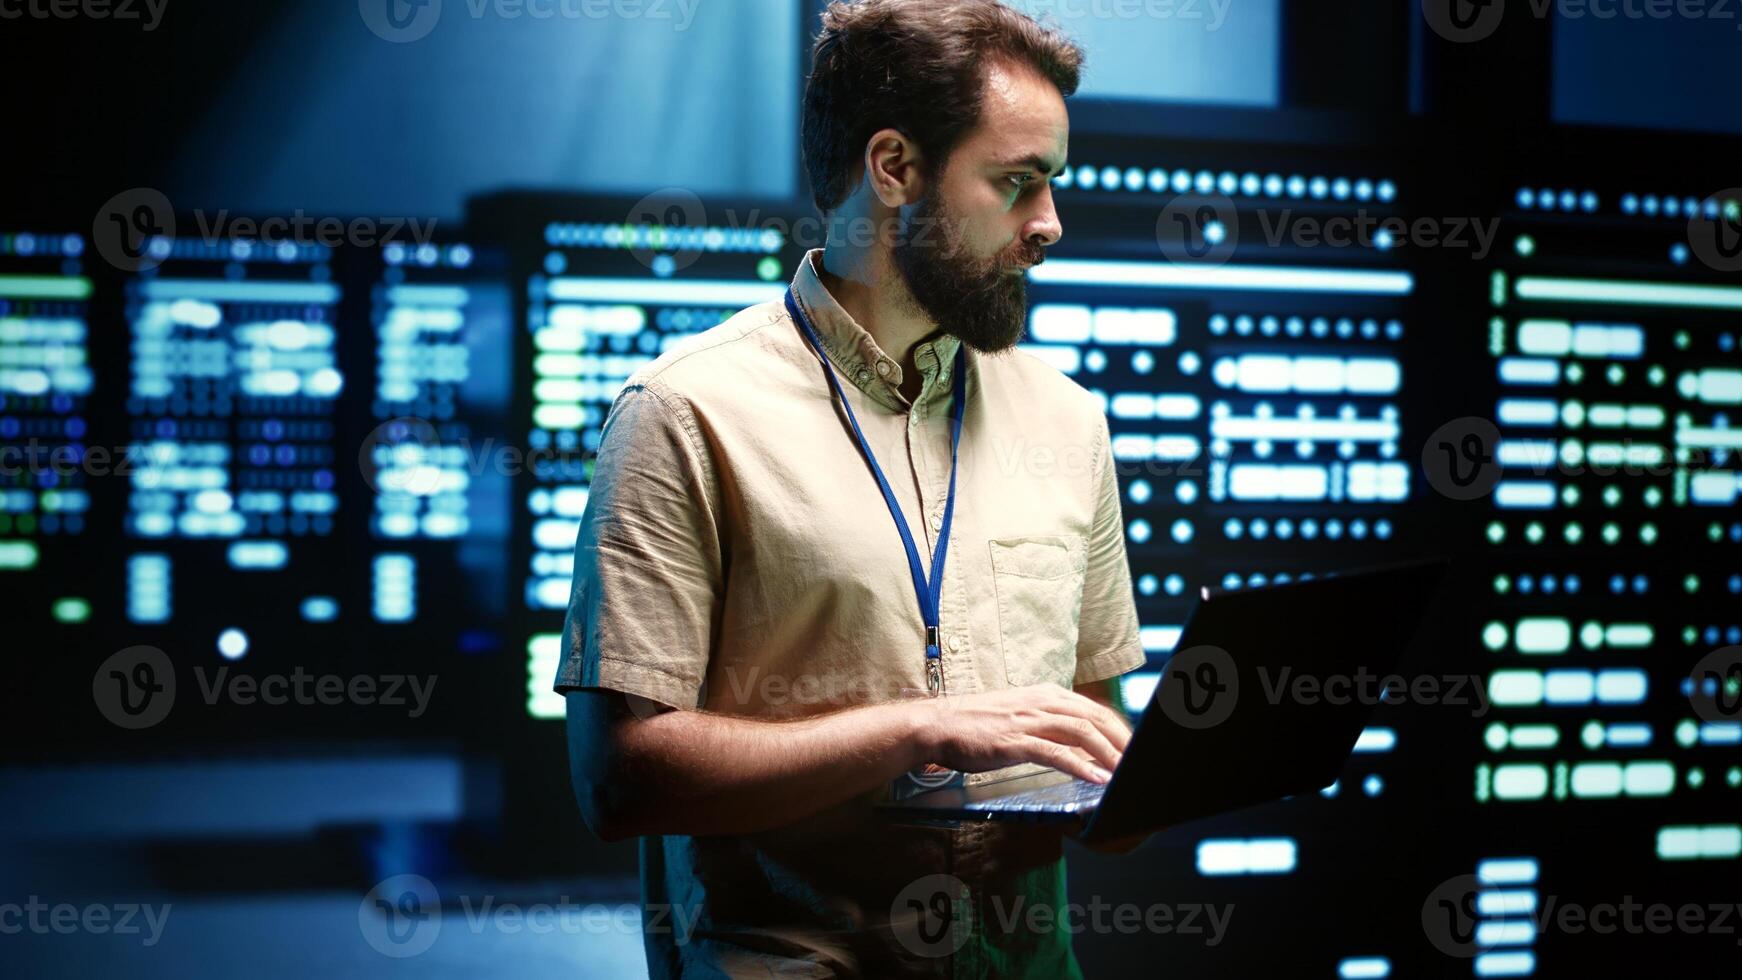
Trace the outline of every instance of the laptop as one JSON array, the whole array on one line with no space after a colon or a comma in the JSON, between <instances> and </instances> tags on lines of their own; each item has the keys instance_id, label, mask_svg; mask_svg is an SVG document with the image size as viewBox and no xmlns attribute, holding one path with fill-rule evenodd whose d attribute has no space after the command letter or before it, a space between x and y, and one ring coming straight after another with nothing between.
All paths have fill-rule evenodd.
<instances>
[{"instance_id":1,"label":"laptop","mask_svg":"<svg viewBox=\"0 0 1742 980\"><path fill-rule=\"evenodd\" d=\"M1232 590L1203 589L1110 781L1096 785L1051 768L923 792L879 805L908 819L1083 822L1080 838L1090 841L1128 837L1322 788L1334 783L1382 694L1382 678L1393 674L1450 564L1443 558L1327 574L1281 584Z\"/></svg>"}]
</instances>

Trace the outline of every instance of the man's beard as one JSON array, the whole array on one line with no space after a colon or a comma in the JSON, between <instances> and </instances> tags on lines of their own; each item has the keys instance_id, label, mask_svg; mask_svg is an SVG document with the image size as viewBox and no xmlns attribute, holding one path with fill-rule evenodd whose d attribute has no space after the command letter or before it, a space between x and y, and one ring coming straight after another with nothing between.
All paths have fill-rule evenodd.
<instances>
[{"instance_id":1,"label":"man's beard","mask_svg":"<svg viewBox=\"0 0 1742 980\"><path fill-rule=\"evenodd\" d=\"M1043 248L1019 239L1003 254L982 260L967 253L960 240L961 223L944 209L935 190L921 203L892 248L893 261L920 310L944 331L979 353L994 353L1011 348L1023 337L1027 314L1025 276L1007 271L1019 264L1035 265L1044 260Z\"/></svg>"}]
</instances>

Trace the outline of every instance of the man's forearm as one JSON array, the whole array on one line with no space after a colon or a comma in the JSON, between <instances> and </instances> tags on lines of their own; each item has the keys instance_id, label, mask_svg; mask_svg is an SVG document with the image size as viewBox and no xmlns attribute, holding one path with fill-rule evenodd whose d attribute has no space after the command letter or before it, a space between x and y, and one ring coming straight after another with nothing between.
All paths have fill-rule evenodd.
<instances>
[{"instance_id":1,"label":"man's forearm","mask_svg":"<svg viewBox=\"0 0 1742 980\"><path fill-rule=\"evenodd\" d=\"M625 767L611 783L614 836L674 833L698 835L757 832L788 824L885 784L921 762L922 704L915 702L897 702L848 709L804 720L771 722L693 711L668 711L621 727L617 752Z\"/></svg>"}]
</instances>

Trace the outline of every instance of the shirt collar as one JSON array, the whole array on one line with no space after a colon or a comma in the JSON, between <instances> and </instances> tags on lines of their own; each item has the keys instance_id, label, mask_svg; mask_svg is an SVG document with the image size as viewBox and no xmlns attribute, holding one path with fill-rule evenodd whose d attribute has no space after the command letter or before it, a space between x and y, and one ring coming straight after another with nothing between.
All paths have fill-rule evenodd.
<instances>
[{"instance_id":1,"label":"shirt collar","mask_svg":"<svg viewBox=\"0 0 1742 980\"><path fill-rule=\"evenodd\" d=\"M878 345L874 338L843 309L822 282L816 270L821 265L824 251L820 246L805 253L791 283L795 298L817 333L826 351L845 379L882 406L896 413L908 411L908 401L899 393L904 368ZM961 341L948 333L941 334L916 346L913 357L924 378L916 407L927 415L933 411L945 411L955 382L953 362ZM934 404L941 401L945 407L934 409Z\"/></svg>"}]
</instances>

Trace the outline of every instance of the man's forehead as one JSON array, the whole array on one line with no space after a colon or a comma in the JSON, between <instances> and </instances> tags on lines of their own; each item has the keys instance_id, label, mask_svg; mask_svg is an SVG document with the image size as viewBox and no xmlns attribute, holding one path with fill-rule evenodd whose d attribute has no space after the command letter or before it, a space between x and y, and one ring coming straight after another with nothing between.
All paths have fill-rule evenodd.
<instances>
[{"instance_id":1,"label":"man's forehead","mask_svg":"<svg viewBox=\"0 0 1742 980\"><path fill-rule=\"evenodd\" d=\"M1056 169L1064 163L1068 142L1068 118L1063 99L1054 85L1036 70L995 61L988 66L982 112L978 125L963 146L975 155L1002 164L1027 167L1045 163L1048 170Z\"/></svg>"}]
</instances>

